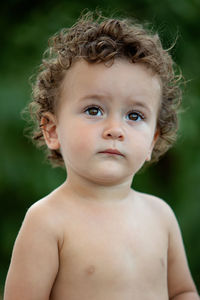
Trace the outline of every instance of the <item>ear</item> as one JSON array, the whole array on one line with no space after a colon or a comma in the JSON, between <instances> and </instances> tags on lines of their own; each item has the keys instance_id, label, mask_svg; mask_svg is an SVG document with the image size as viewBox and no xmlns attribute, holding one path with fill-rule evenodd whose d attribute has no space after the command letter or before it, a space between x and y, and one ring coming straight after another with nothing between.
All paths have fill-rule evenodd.
<instances>
[{"instance_id":1,"label":"ear","mask_svg":"<svg viewBox=\"0 0 200 300\"><path fill-rule=\"evenodd\" d=\"M159 129L157 129L154 135L152 143L147 156L146 159L146 161L150 161L151 159L152 152L155 145L159 137L160 133Z\"/></svg>"},{"instance_id":2,"label":"ear","mask_svg":"<svg viewBox=\"0 0 200 300\"><path fill-rule=\"evenodd\" d=\"M48 112L42 115L40 126L42 129L43 135L46 143L49 149L53 150L57 150L60 148L60 144L58 139L57 130L57 123L56 118L52 113Z\"/></svg>"}]
</instances>

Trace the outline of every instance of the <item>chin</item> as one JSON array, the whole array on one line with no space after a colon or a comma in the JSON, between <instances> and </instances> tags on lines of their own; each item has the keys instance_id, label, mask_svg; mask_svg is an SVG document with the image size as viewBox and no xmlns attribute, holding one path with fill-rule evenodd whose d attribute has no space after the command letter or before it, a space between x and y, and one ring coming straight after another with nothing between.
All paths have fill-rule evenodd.
<instances>
[{"instance_id":1,"label":"chin","mask_svg":"<svg viewBox=\"0 0 200 300\"><path fill-rule=\"evenodd\" d=\"M97 178L93 179L93 182L96 184L104 186L113 186L118 185L124 182L126 180L119 178L121 179L117 178L119 179L107 178Z\"/></svg>"},{"instance_id":2,"label":"chin","mask_svg":"<svg viewBox=\"0 0 200 300\"><path fill-rule=\"evenodd\" d=\"M97 172L90 174L88 175L90 176L86 176L88 180L89 180L96 184L108 186L121 184L122 183L133 177L133 174L124 174L119 172L113 172L111 169L108 173L108 169L107 172Z\"/></svg>"}]
</instances>

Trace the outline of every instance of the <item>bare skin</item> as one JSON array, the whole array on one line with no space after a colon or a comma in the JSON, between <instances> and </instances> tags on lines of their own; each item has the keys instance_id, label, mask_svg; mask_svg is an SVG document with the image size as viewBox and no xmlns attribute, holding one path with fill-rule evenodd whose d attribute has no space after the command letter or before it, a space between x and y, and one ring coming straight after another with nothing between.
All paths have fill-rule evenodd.
<instances>
[{"instance_id":1,"label":"bare skin","mask_svg":"<svg viewBox=\"0 0 200 300\"><path fill-rule=\"evenodd\" d=\"M132 64L125 60L118 60L109 68L101 64L90 65L83 61L77 62L67 73L63 82L60 105L57 116L47 113L48 125L43 119L45 141L50 149L60 149L67 169L67 181L51 194L36 203L29 209L16 241L6 283L4 300L108 300L165 300L169 299L182 300L195 300L199 299L188 267L180 232L176 219L172 211L165 202L155 197L137 192L131 189L132 178L150 157L160 131L155 127L159 108L161 88L159 78L142 64Z\"/></svg>"},{"instance_id":2,"label":"bare skin","mask_svg":"<svg viewBox=\"0 0 200 300\"><path fill-rule=\"evenodd\" d=\"M158 299L162 300L171 299L199 299L190 275L178 226L174 216L168 205L158 198L136 192L131 189L125 200L102 202L88 200L84 201L73 192L67 185L63 186L31 207L28 212L16 243L12 262L8 276L8 282L5 300L10 299L72 300L79 299L85 300L89 299L102 300L110 299L117 300L139 299L144 300ZM19 269L17 274L15 268Z\"/></svg>"}]
</instances>

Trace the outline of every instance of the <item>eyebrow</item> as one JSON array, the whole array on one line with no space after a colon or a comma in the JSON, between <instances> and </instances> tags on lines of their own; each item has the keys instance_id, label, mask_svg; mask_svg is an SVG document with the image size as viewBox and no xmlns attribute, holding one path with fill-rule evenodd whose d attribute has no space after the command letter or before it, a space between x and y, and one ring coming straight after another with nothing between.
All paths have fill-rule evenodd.
<instances>
[{"instance_id":1,"label":"eyebrow","mask_svg":"<svg viewBox=\"0 0 200 300\"><path fill-rule=\"evenodd\" d=\"M108 98L112 100L112 97L108 96L110 95L98 94L90 94L86 95L80 98L80 101L89 100L99 100L104 102L105 97L107 100ZM129 105L133 105L139 107L140 107L147 110L150 113L152 113L152 110L150 106L144 102L143 101L128 99L127 98L126 103Z\"/></svg>"},{"instance_id":2,"label":"eyebrow","mask_svg":"<svg viewBox=\"0 0 200 300\"><path fill-rule=\"evenodd\" d=\"M86 95L80 98L80 101L85 100L92 99L103 100L105 98L109 98L107 97L111 98L107 95L99 94L89 94L87 95Z\"/></svg>"}]
</instances>

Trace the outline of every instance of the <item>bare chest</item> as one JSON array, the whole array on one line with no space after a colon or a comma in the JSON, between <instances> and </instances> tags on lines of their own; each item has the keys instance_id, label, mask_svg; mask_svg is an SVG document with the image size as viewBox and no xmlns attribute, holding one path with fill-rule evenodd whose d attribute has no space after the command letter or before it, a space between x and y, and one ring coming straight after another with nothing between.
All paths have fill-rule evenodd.
<instances>
[{"instance_id":1,"label":"bare chest","mask_svg":"<svg viewBox=\"0 0 200 300\"><path fill-rule=\"evenodd\" d=\"M111 220L94 216L81 218L76 222L74 221L67 232L62 250L60 254L60 268L55 286L58 285L60 289L64 288L63 292L67 291L66 296L73 298L73 294L79 291L86 291L91 293L90 298L95 293L101 294L103 290L109 293L118 293L110 295L110 299L118 299L117 295L124 293L119 299L125 299L129 299L128 294L131 300L134 295L142 299L141 290L145 293L151 291L156 291L152 298L166 299L167 299L167 236L164 231L163 227L159 225L157 220L149 219L138 217L132 220L129 218L124 218L114 215ZM100 297L94 299L107 299L105 294ZM166 298L160 297L166 294Z\"/></svg>"}]
</instances>

